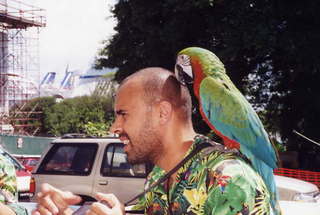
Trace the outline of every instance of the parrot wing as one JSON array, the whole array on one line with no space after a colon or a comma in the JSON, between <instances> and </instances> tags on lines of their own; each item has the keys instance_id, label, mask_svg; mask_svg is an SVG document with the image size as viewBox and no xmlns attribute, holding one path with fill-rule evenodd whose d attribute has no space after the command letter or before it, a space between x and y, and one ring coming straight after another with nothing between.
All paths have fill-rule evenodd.
<instances>
[{"instance_id":1,"label":"parrot wing","mask_svg":"<svg viewBox=\"0 0 320 215\"><path fill-rule=\"evenodd\" d=\"M223 136L240 143L240 151L244 154L251 160L259 159L273 169L277 167L277 157L272 145L269 140L268 136L259 118L251 106L237 88L236 88L228 77L222 78L212 77L210 76L203 79L200 85L200 103L203 114L216 130L218 130Z\"/></svg>"}]
</instances>

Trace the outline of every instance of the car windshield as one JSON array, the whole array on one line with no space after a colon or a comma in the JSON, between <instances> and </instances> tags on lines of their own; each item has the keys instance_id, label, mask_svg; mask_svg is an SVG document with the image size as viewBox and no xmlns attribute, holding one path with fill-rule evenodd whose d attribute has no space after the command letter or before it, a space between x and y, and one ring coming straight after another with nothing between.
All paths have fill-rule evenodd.
<instances>
[{"instance_id":1,"label":"car windshield","mask_svg":"<svg viewBox=\"0 0 320 215\"><path fill-rule=\"evenodd\" d=\"M46 173L60 174L79 175L90 175L91 171L94 160L98 147L97 143L84 144L74 143L76 144L71 144L65 143L67 144L57 144L51 148L51 149L48 153L48 155L39 168L39 172Z\"/></svg>"}]
</instances>

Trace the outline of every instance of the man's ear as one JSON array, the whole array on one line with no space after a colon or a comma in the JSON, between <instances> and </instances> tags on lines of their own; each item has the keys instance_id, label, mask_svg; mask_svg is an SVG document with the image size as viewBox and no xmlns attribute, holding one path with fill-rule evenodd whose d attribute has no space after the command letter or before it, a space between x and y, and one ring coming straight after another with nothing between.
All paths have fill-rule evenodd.
<instances>
[{"instance_id":1,"label":"man's ear","mask_svg":"<svg viewBox=\"0 0 320 215\"><path fill-rule=\"evenodd\" d=\"M161 101L159 104L159 110L160 124L166 124L164 123L168 122L172 115L172 110L173 112L172 106L169 102L165 101Z\"/></svg>"}]
</instances>

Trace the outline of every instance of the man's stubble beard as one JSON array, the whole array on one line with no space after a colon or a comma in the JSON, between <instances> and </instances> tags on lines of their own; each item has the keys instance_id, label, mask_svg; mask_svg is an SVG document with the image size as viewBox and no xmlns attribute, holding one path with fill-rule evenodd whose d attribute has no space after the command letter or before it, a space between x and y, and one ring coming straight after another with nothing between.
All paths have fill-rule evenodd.
<instances>
[{"instance_id":1,"label":"man's stubble beard","mask_svg":"<svg viewBox=\"0 0 320 215\"><path fill-rule=\"evenodd\" d=\"M131 145L131 150L128 152L127 157L129 163L134 164L138 164L142 163L151 162L154 164L159 158L162 154L163 149L163 145L159 138L155 128L153 127L151 122L149 121L150 117L146 116L143 124L140 128L139 132L135 139L136 140L131 139L134 143L130 143ZM151 113L146 113L149 114Z\"/></svg>"}]
</instances>

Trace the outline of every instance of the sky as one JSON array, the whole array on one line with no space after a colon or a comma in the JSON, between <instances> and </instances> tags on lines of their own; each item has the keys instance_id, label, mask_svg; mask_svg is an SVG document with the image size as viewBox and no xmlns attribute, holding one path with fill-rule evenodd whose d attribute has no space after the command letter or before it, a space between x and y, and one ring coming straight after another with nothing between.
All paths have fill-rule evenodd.
<instances>
[{"instance_id":1,"label":"sky","mask_svg":"<svg viewBox=\"0 0 320 215\"><path fill-rule=\"evenodd\" d=\"M85 70L91 67L95 56L100 48L102 47L101 42L111 37L114 32L113 28L116 22L111 17L110 8L114 4L114 0L92 0L88 1L82 0L31 0L30 3L46 10L46 27L42 28L39 33L40 63L41 79L47 72L57 72L57 74L64 74L64 73L68 64L69 70Z\"/></svg>"}]
</instances>

